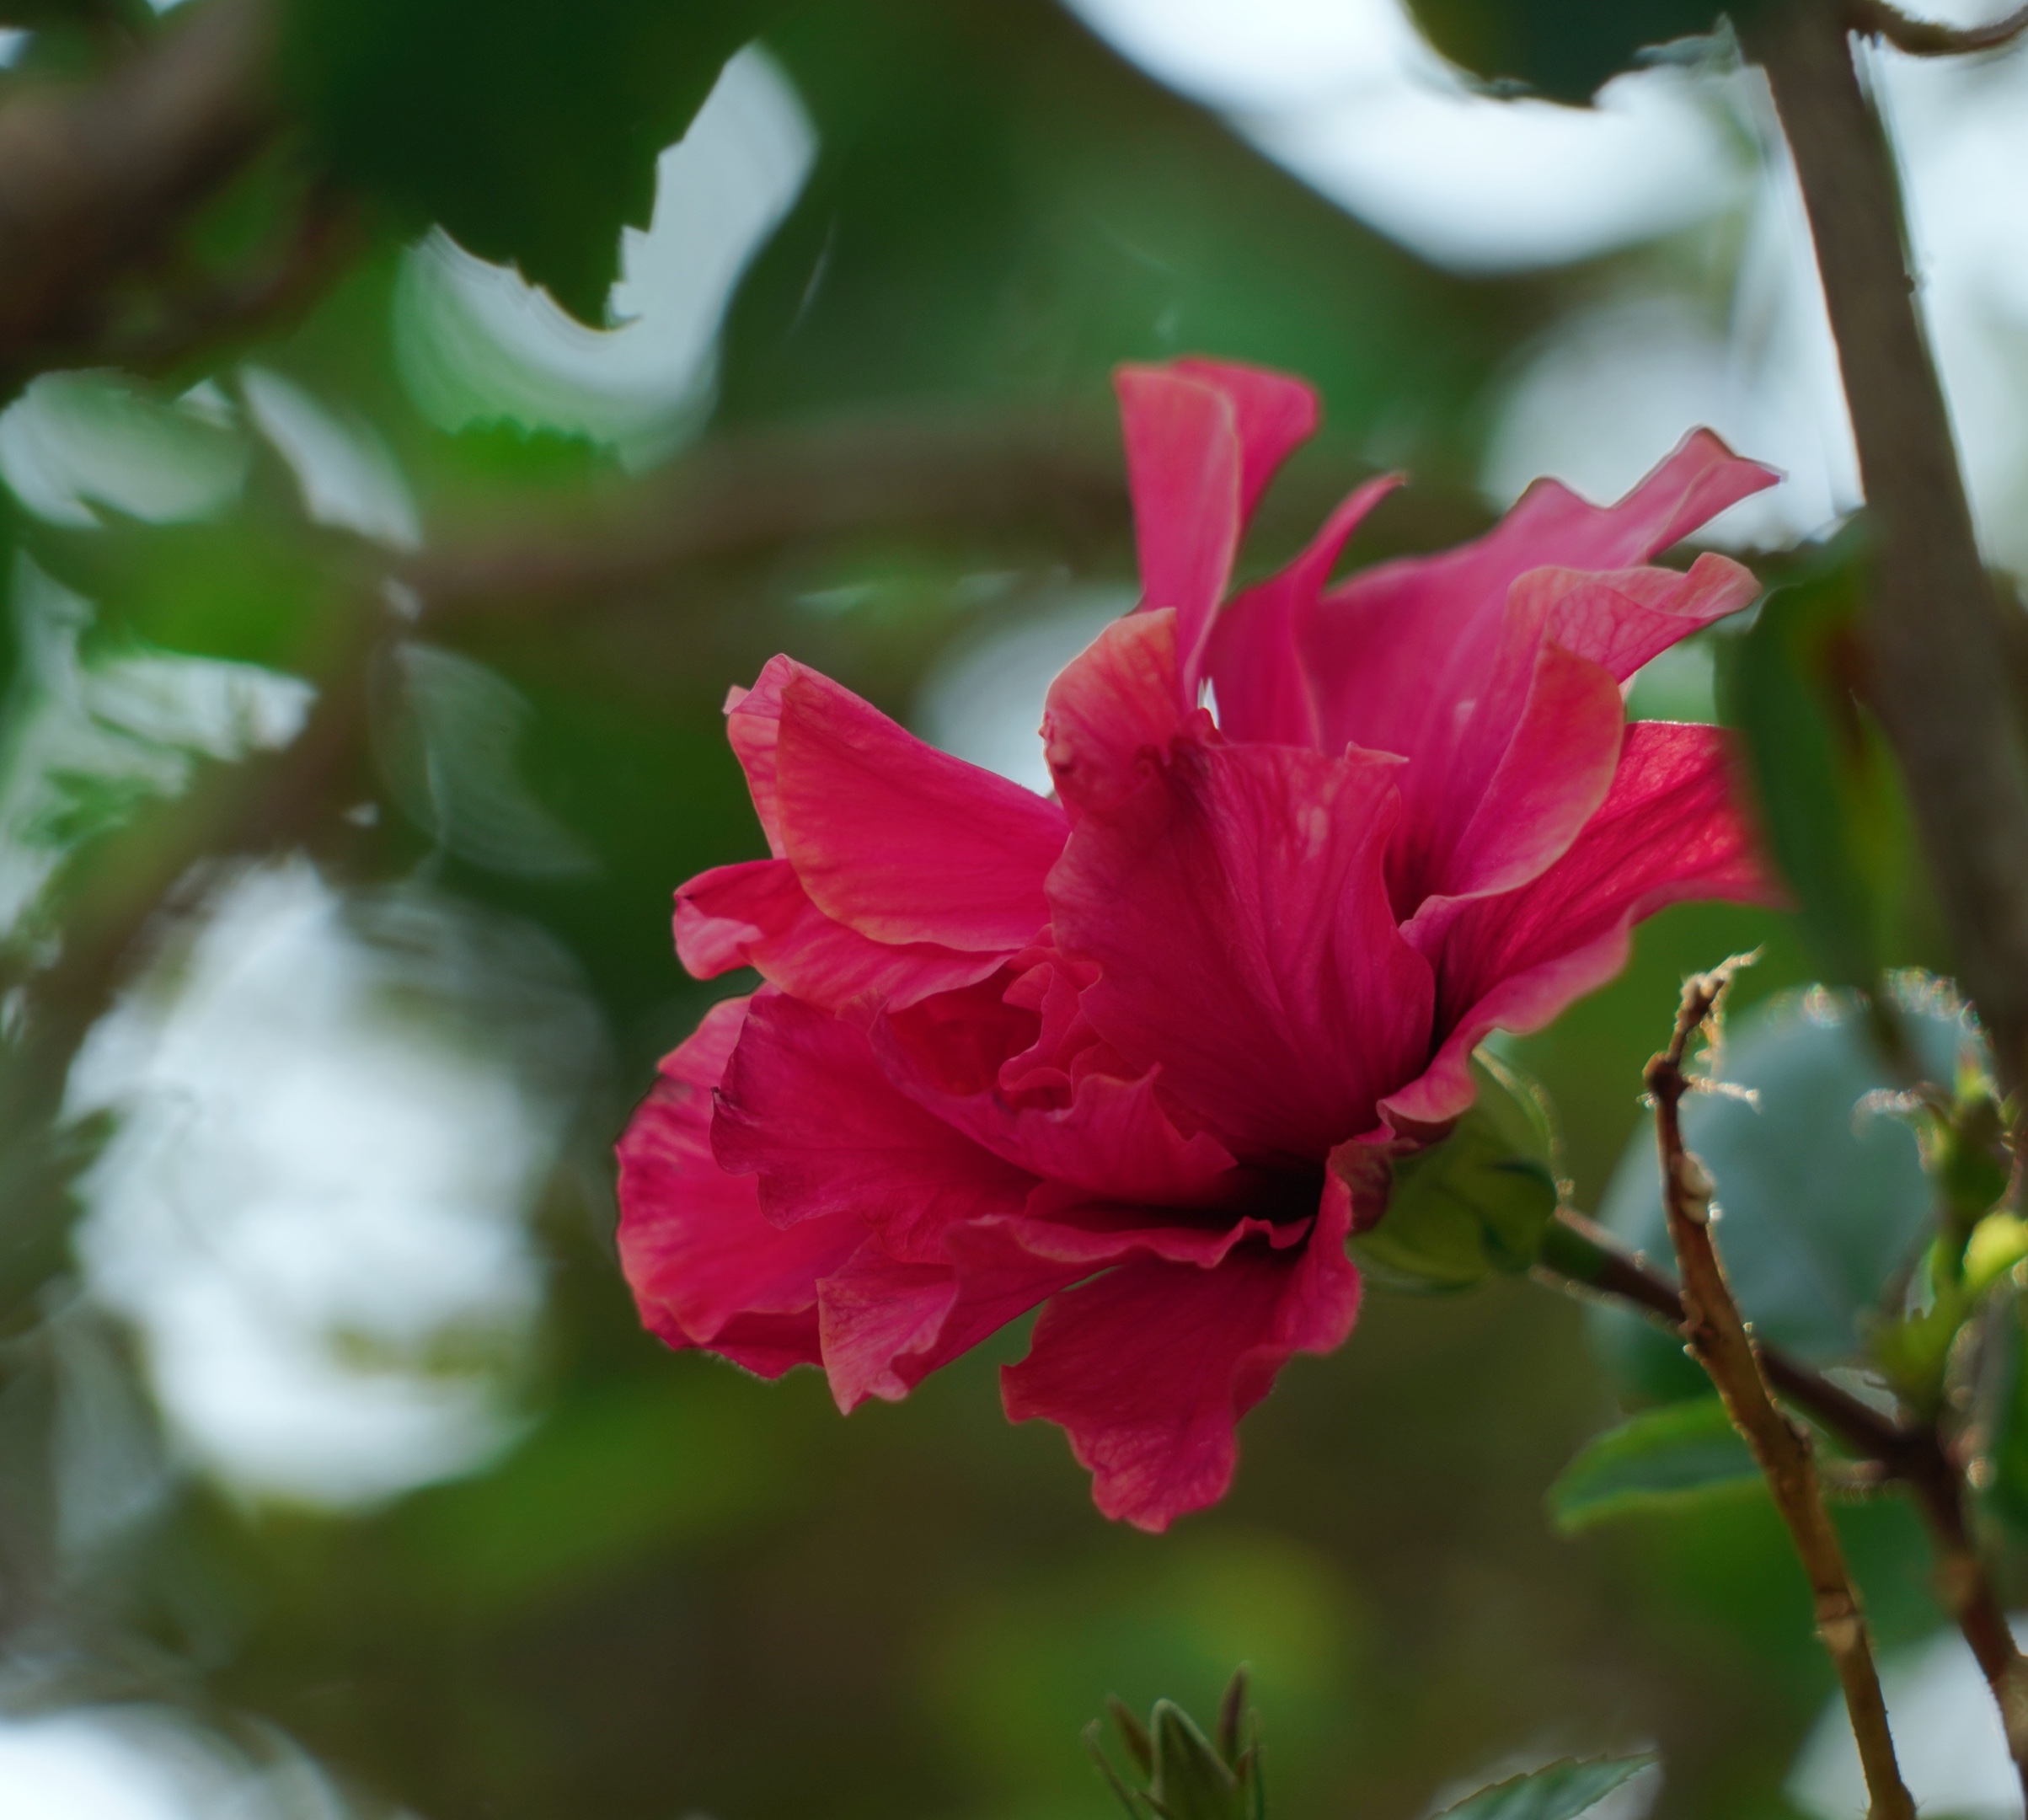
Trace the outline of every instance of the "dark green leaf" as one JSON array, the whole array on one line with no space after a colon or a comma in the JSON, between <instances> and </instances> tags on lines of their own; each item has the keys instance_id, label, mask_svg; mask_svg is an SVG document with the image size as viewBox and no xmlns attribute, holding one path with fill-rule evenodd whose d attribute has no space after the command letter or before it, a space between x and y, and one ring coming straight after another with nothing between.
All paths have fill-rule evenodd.
<instances>
[{"instance_id":1,"label":"dark green leaf","mask_svg":"<svg viewBox=\"0 0 2028 1820\"><path fill-rule=\"evenodd\" d=\"M1490 1058L1474 1058L1479 1091L1474 1105L1444 1142L1397 1164L1387 1212L1377 1226L1353 1241L1353 1254L1376 1282L1385 1287L1431 1293L1469 1288L1496 1274L1523 1272L1533 1264L1560 1199L1554 1143L1544 1104L1528 1084Z\"/></svg>"},{"instance_id":2,"label":"dark green leaf","mask_svg":"<svg viewBox=\"0 0 2028 1820\"><path fill-rule=\"evenodd\" d=\"M1869 990L1886 963L1913 859L1908 816L1894 763L1877 725L1854 695L1850 682L1859 668L1856 624L1865 583L1863 552L1849 538L1828 554L1817 573L1773 595L1744 636L1724 641L1720 698L1726 718L1741 731L1768 843L1795 897L1802 929L1825 978Z\"/></svg>"},{"instance_id":3,"label":"dark green leaf","mask_svg":"<svg viewBox=\"0 0 2028 1820\"><path fill-rule=\"evenodd\" d=\"M774 8L762 0L609 0L591 6L557 0L296 0L287 11L285 70L331 166L344 180L378 195L413 228L439 222L468 249L495 262L513 262L582 319L601 324L624 225L646 226L653 203L656 155L684 132L729 56L755 35Z\"/></svg>"},{"instance_id":4,"label":"dark green leaf","mask_svg":"<svg viewBox=\"0 0 2028 1820\"><path fill-rule=\"evenodd\" d=\"M1556 1528L1568 1535L1625 1514L1689 1503L1712 1492L1729 1491L1758 1482L1759 1474L1748 1448L1715 1396L1649 1410L1587 1443L1551 1487L1547 1499Z\"/></svg>"},{"instance_id":5,"label":"dark green leaf","mask_svg":"<svg viewBox=\"0 0 2028 1820\"><path fill-rule=\"evenodd\" d=\"M1582 1760L1565 1759L1485 1788L1445 1811L1437 1820L1576 1820L1617 1788L1659 1760L1651 1754Z\"/></svg>"},{"instance_id":6,"label":"dark green leaf","mask_svg":"<svg viewBox=\"0 0 2028 1820\"><path fill-rule=\"evenodd\" d=\"M1515 84L1553 99L1576 104L1587 102L1614 75L1635 65L1649 47L1712 33L1722 8L1712 0L1410 0L1411 12L1431 42L1454 62L1493 84Z\"/></svg>"}]
</instances>

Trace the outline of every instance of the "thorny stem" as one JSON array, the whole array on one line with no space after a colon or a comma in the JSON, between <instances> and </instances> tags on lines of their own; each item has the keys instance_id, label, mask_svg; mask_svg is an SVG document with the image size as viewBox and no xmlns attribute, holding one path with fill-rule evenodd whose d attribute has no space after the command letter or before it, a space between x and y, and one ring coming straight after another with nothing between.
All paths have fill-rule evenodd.
<instances>
[{"instance_id":1,"label":"thorny stem","mask_svg":"<svg viewBox=\"0 0 2028 1820\"><path fill-rule=\"evenodd\" d=\"M1870 1791L1869 1820L1914 1820L1914 1802L1900 1775L1864 1615L1822 1496L1807 1434L1779 1409L1719 1259L1711 1229L1712 1183L1683 1142L1679 1116L1681 1100L1694 1087L1683 1068L1688 1044L1715 1016L1735 966L1729 964L1686 982L1671 1042L1648 1065L1645 1079L1655 1108L1666 1214L1682 1277L1683 1331L1688 1348L1711 1376L1735 1425L1747 1439L1772 1492L1811 1585L1817 1630L1838 1676Z\"/></svg>"}]
</instances>

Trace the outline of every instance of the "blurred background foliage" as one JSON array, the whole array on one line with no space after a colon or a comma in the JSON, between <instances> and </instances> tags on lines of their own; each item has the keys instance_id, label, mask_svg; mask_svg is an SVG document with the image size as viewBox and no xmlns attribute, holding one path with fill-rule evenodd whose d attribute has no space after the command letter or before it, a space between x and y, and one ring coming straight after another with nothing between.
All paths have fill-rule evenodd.
<instances>
[{"instance_id":1,"label":"blurred background foliage","mask_svg":"<svg viewBox=\"0 0 2028 1820\"><path fill-rule=\"evenodd\" d=\"M1245 559L1258 571L1290 553L1342 490L1384 466L1413 471L1354 553L1362 562L1471 535L1537 471L1615 495L1698 420L1789 469L1781 492L1718 527L1732 548L1775 549L1849 508L1851 463L1795 208L1753 83L1715 53L1616 81L1590 114L1486 99L1431 59L1397 6L934 1L193 0L161 17L126 0L0 0L0 587L7 610L0 730L0 1769L40 1816L346 1815L625 1820L1069 1820L1107 1811L1077 1734L1108 1693L1209 1711L1235 1661L1251 1662L1277 1813L1397 1816L1546 1758L1657 1746L1667 1764L1622 1793L1669 1815L1793 1815L1779 1789L1832 1686L1777 1520L1756 1490L1562 1540L1543 1502L1557 1472L1619 1407L1683 1388L1553 1296L1506 1281L1465 1298L1373 1298L1351 1346L1298 1368L1249 1422L1233 1496L1160 1539L1105 1524L1056 1432L1003 1422L993 1375L1019 1334L845 1424L810 1373L770 1388L642 1335L613 1262L610 1143L654 1066L720 990L684 979L668 940L672 887L762 846L718 715L724 690L785 649L964 754L1035 779L1032 726L1047 677L1132 596L1131 538L1107 384L1116 362L1201 351L1299 371L1321 388L1327 426L1271 494ZM1688 907L1656 919L1623 978L1508 1054L1554 1095L1578 1206L1602 1204L1683 972L1759 944L1741 1008L1810 980L1943 961L1894 795L1838 677L1837 549L1768 568L1794 604L1659 662L1634 686L1637 715L1735 719L1806 795L1767 806L1803 915ZM2020 559L2028 359L2020 67L1890 73L1943 354L1994 560ZM1840 1513L1884 1643L1915 1645L1939 1626L1913 1518L1885 1502ZM1575 9L1537 85L1586 95L1616 67Z\"/></svg>"}]
</instances>

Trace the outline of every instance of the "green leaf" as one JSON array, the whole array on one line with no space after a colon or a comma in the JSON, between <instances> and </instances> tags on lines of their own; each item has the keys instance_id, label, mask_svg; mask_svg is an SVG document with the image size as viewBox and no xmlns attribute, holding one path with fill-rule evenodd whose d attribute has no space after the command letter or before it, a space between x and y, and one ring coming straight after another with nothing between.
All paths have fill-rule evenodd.
<instances>
[{"instance_id":1,"label":"green leaf","mask_svg":"<svg viewBox=\"0 0 2028 1820\"><path fill-rule=\"evenodd\" d=\"M1891 752L1875 720L1854 697L1849 681L1861 668L1856 624L1866 582L1863 549L1850 538L1839 540L1815 574L1772 595L1746 634L1722 641L1720 699L1725 717L1741 733L1767 839L1795 898L1803 934L1826 980L1870 990L1888 960L1914 859L1908 811Z\"/></svg>"},{"instance_id":2,"label":"green leaf","mask_svg":"<svg viewBox=\"0 0 2028 1820\"><path fill-rule=\"evenodd\" d=\"M1629 1513L1679 1507L1715 1492L1726 1492L1759 1482L1759 1473L1748 1448L1717 1398L1710 1397L1647 1410L1588 1443L1550 1488L1547 1502L1558 1531L1569 1535Z\"/></svg>"},{"instance_id":3,"label":"green leaf","mask_svg":"<svg viewBox=\"0 0 2028 1820\"><path fill-rule=\"evenodd\" d=\"M763 0L604 0L594 6L558 0L294 0L286 14L284 72L331 168L345 182L377 195L413 230L439 222L466 249L493 262L511 262L585 321L602 325L607 292L617 273L621 228L646 226L653 206L656 156L684 132L730 56L756 35L775 8Z\"/></svg>"},{"instance_id":4,"label":"green leaf","mask_svg":"<svg viewBox=\"0 0 2028 1820\"><path fill-rule=\"evenodd\" d=\"M1158 1701L1150 1718L1155 1762L1148 1798L1166 1820L1247 1820L1246 1792L1242 1782L1185 1711L1170 1700Z\"/></svg>"},{"instance_id":5,"label":"green leaf","mask_svg":"<svg viewBox=\"0 0 2028 1820\"><path fill-rule=\"evenodd\" d=\"M1479 1094L1471 1109L1442 1143L1397 1163L1387 1211L1377 1226L1352 1241L1352 1255L1378 1286L1437 1293L1473 1287L1496 1274L1524 1272L1534 1264L1560 1200L1554 1144L1544 1104L1531 1086L1492 1058L1481 1056L1472 1062Z\"/></svg>"},{"instance_id":6,"label":"green leaf","mask_svg":"<svg viewBox=\"0 0 2028 1820\"><path fill-rule=\"evenodd\" d=\"M1584 104L1613 76L1640 62L1644 49L1714 32L1721 10L1738 11L1738 1L1726 9L1709 0L1410 0L1410 10L1431 41L1454 62L1494 84L1520 86L1553 99Z\"/></svg>"},{"instance_id":7,"label":"green leaf","mask_svg":"<svg viewBox=\"0 0 2028 1820\"><path fill-rule=\"evenodd\" d=\"M1442 1812L1437 1820L1575 1820L1627 1781L1659 1760L1652 1753L1583 1760L1565 1759L1483 1789Z\"/></svg>"},{"instance_id":8,"label":"green leaf","mask_svg":"<svg viewBox=\"0 0 2028 1820\"><path fill-rule=\"evenodd\" d=\"M1720 1058L1722 1079L1752 1093L1752 1101L1714 1094L1693 1095L1682 1108L1685 1138L1716 1182L1720 1245L1741 1306L1763 1337L1820 1364L1850 1360L1861 1352L1860 1330L1923 1246L1935 1211L1934 1187L1924 1171L1915 1136L1902 1121L1860 1105L1870 1094L1900 1084L1871 1040L1867 1014L1853 995L1817 988L1772 999L1731 1027ZM1589 1314L1594 1336L1629 1389L1645 1398L1707 1394L1702 1373L1686 1370L1676 1341L1639 1319L1601 1308ZM1669 1253L1651 1125L1641 1121L1600 1204L1600 1221L1632 1247L1666 1259ZM1962 1009L1945 991L1909 977L1897 980L1893 1000L1917 1068L1932 1080L1954 1079L1961 1050L1975 1040Z\"/></svg>"}]
</instances>

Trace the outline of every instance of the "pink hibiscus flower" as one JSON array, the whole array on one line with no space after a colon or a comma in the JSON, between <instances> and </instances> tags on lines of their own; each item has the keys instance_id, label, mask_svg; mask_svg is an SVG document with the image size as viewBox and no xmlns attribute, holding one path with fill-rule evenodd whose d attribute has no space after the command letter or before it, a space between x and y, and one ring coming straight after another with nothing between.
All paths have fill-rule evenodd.
<instances>
[{"instance_id":1,"label":"pink hibiscus flower","mask_svg":"<svg viewBox=\"0 0 2028 1820\"><path fill-rule=\"evenodd\" d=\"M1697 431L1618 505L1600 509L1544 480L1479 542L1328 581L1343 544L1393 481L1362 486L1287 570L1227 600L1241 529L1276 467L1315 426L1315 397L1302 383L1254 369L1187 360L1119 376L1144 597L1057 679L1041 730L1057 795L1046 799L926 746L845 689L784 656L729 701L727 724L773 857L707 871L677 892L677 950L699 977L751 965L766 983L714 1009L674 1054L620 1143L621 1254L646 1324L673 1346L705 1347L766 1376L820 1363L843 1410L909 1389L1012 1319L1044 1303L1028 1356L1003 1375L1007 1414L1062 1424L1105 1513L1153 1529L1223 1495L1236 1463L1235 1426L1293 1353L1334 1349L1354 1325L1361 1283L1344 1241L1384 1207L1387 1157L1436 1138L1471 1104L1470 1052L1493 1028L1533 1031L1623 966L1634 922L1675 900L1767 894L1717 729L1624 721L1621 686L1656 653L1755 597L1751 575L1715 554L1678 573L1647 561L1774 476Z\"/></svg>"}]
</instances>

